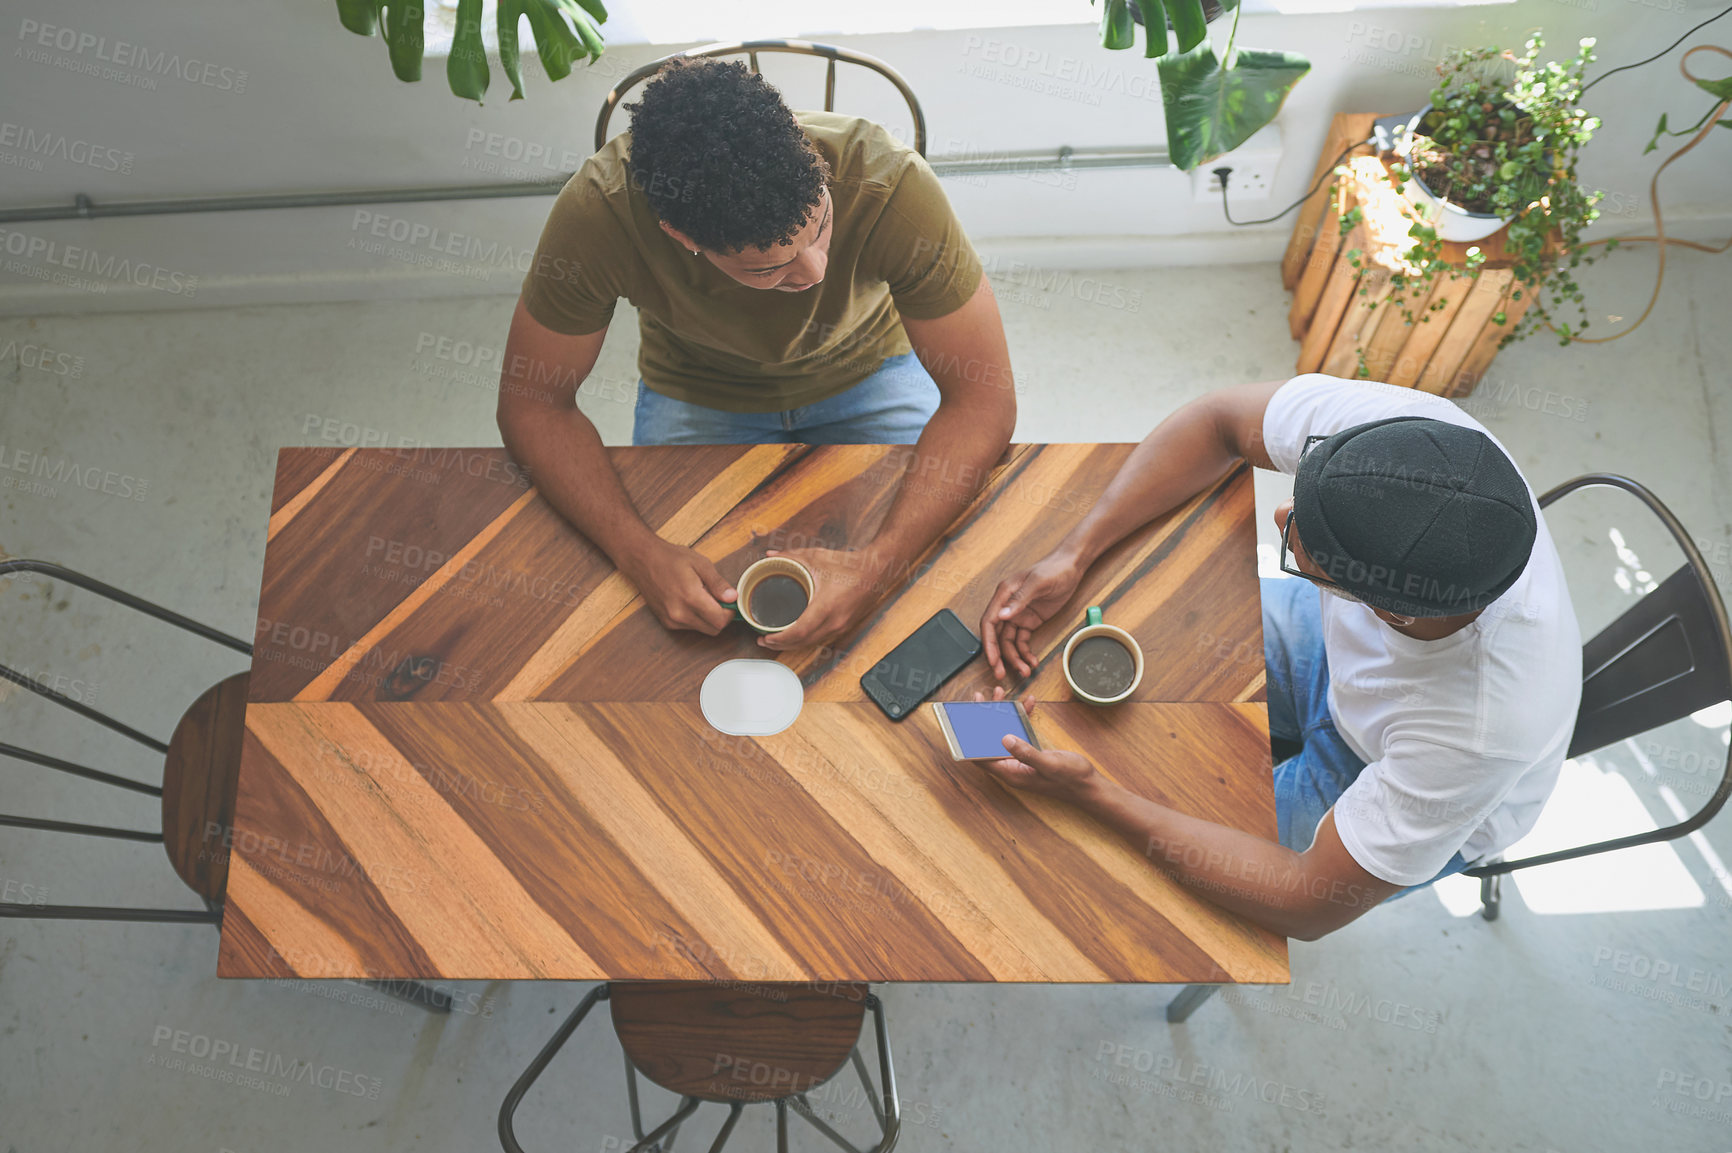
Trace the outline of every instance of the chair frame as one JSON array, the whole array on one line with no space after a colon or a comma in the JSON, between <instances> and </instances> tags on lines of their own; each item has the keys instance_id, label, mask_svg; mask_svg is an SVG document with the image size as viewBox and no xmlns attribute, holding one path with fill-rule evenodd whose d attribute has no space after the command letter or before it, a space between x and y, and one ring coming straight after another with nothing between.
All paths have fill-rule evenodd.
<instances>
[{"instance_id":1,"label":"chair frame","mask_svg":"<svg viewBox=\"0 0 1732 1153\"><path fill-rule=\"evenodd\" d=\"M871 1150L861 1150L816 1116L804 1092L773 1099L777 1114L777 1153L788 1153L787 1113L790 1108L846 1153L891 1153L900 1133L900 1107L882 1000L868 991L865 1002L873 1017L883 1091L882 1104L856 1043L849 1055L883 1136ZM611 997L611 986L604 981L591 990L561 1025L504 1097L498 1117L498 1134L505 1153L525 1153L514 1132L514 1115L522 1100L596 1004ZM627 1091L636 1144L623 1153L645 1153L666 1148L659 1143L666 1139L670 1147L680 1127L706 1099L685 1095L674 1113L646 1134L643 1128L637 1084L638 1070L626 1054ZM729 1113L711 1145L709 1153L721 1153L746 1105L742 1101L726 1101Z\"/></svg>"},{"instance_id":2,"label":"chair frame","mask_svg":"<svg viewBox=\"0 0 1732 1153\"><path fill-rule=\"evenodd\" d=\"M1727 763L1719 787L1694 815L1672 825L1645 832L1509 861L1496 858L1464 870L1463 874L1480 880L1483 920L1497 921L1501 909L1501 877L1516 870L1679 838L1700 829L1718 813L1732 793L1732 749L1728 750ZM1588 473L1562 483L1537 498L1542 511L1567 494L1589 487L1612 487L1633 495L1664 524L1684 554L1687 566L1701 585L1715 627L1722 657L1727 660L1726 681L1732 685L1732 626L1708 565L1681 522L1652 492L1635 480L1613 473ZM1166 1006L1167 1021L1182 1022L1219 987L1215 985L1188 985ZM1589 752L1593 749L1575 749L1572 742L1572 754Z\"/></svg>"},{"instance_id":3,"label":"chair frame","mask_svg":"<svg viewBox=\"0 0 1732 1153\"><path fill-rule=\"evenodd\" d=\"M87 591L249 656L253 652L251 644L61 565L37 560L15 559L0 562L0 578L27 572L47 576ZM0 903L0 917L179 923L207 923L221 927L222 903L202 898L206 907L201 910L154 909L63 905L22 906ZM88 705L1 663L0 678L11 682L166 757L170 746ZM162 788L2 742L0 754L118 788L161 798ZM164 833L0 814L0 827L13 827L163 844Z\"/></svg>"},{"instance_id":4,"label":"chair frame","mask_svg":"<svg viewBox=\"0 0 1732 1153\"><path fill-rule=\"evenodd\" d=\"M54 563L27 559L0 560L0 580L18 573L34 573L65 582L246 655L254 652L251 644L83 574ZM224 903L200 896L206 908L196 910L99 906L0 904L0 918L209 924L221 931ZM1 677L166 757L170 746L88 705L47 686L1 663ZM0 755L160 799L162 788L0 741ZM0 814L0 826L163 844L165 833ZM452 996L411 981L379 979L359 981L365 986L436 1013L450 1012Z\"/></svg>"},{"instance_id":5,"label":"chair frame","mask_svg":"<svg viewBox=\"0 0 1732 1153\"><path fill-rule=\"evenodd\" d=\"M1578 847L1530 856L1513 861L1495 860L1463 870L1463 874L1481 880L1482 915L1486 921L1497 921L1501 902L1501 877L1516 870L1642 845L1676 839L1700 829L1720 811L1732 793L1732 748L1729 752L1720 785L1695 814L1673 825ZM1727 679L1732 682L1732 626L1708 565L1681 522L1652 492L1638 482L1616 473L1590 473L1564 482L1538 498L1542 510L1569 493L1589 487L1614 487L1634 496L1665 525L1687 560L1686 564L1701 584L1724 659L1728 660Z\"/></svg>"},{"instance_id":6,"label":"chair frame","mask_svg":"<svg viewBox=\"0 0 1732 1153\"><path fill-rule=\"evenodd\" d=\"M609 92L598 115L595 132L595 147L598 152L607 143L609 122L615 109L632 88L661 69L668 61L679 58L709 58L747 53L753 73L761 74L758 58L759 53L787 53L816 56L827 59L824 112L833 112L838 61L859 65L883 76L893 84L906 101L913 118L915 151L925 157L927 131L923 110L910 85L893 67L876 57L849 49L802 40L763 39L740 42L719 42L694 48L658 59L633 71Z\"/></svg>"}]
</instances>

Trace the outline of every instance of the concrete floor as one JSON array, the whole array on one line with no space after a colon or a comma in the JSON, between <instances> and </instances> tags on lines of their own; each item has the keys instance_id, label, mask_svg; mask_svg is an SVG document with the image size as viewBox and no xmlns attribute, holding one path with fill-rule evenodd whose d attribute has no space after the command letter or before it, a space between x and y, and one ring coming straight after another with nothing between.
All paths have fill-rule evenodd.
<instances>
[{"instance_id":1,"label":"concrete floor","mask_svg":"<svg viewBox=\"0 0 1732 1153\"><path fill-rule=\"evenodd\" d=\"M1163 1021L1166 987L885 987L904 1104L904 1150L1421 1150L1721 1153L1732 1145L1732 876L1732 817L1722 816L1702 838L1532 874L1507 887L1502 921L1479 921L1472 883L1460 879L1381 910L1319 943L1292 946L1292 986L1231 990L1176 1028ZM504 338L512 300L489 298L0 320L0 549L64 563L244 636L252 632L275 450L298 443L496 444L491 372L464 362ZM0 1151L494 1150L494 1117L506 1089L587 986L530 983L463 986L459 1014L434 1018L343 983L300 987L215 979L216 935L204 927L0 921ZM1606 347L1561 349L1539 338L1505 352L1471 408L1505 440L1537 488L1596 468L1630 472L1669 500L1732 587L1732 324L1732 262L1683 251L1672 259L1661 308L1640 333ZM1073 282L1000 285L1021 390L1020 440L1133 440L1181 402L1219 384L1287 375L1293 356L1278 277L1268 265L1094 273L1122 291L1079 291ZM187 702L241 660L60 588L22 579L0 583L0 658L165 737ZM1724 708L1574 765L1534 842L1557 843L1660 822L1706 797L1728 740ZM190 905L156 848L0 830L0 900ZM526 1145L604 1153L630 1144L617 1047L602 1017L585 1026L520 1113ZM1586 629L1595 628L1676 563L1630 505L1606 495L1552 515ZM0 705L4 739L154 781L161 769L146 752L14 691ZM6 811L151 827L149 803L9 760L0 769ZM172 1066L177 1031L347 1072L346 1090L303 1083L231 1084ZM623 313L583 402L611 443L627 438L636 336ZM1653 253L1627 252L1588 274L1591 297L1609 314L1636 315L1651 285ZM113 476L106 493L63 482L32 490L20 451ZM819 1099L862 1140L867 1114L848 1083ZM766 1110L757 1109L732 1147L771 1148ZM713 1111L680 1144L701 1148L720 1116ZM1273 505L1280 485L1261 477L1260 503Z\"/></svg>"}]
</instances>

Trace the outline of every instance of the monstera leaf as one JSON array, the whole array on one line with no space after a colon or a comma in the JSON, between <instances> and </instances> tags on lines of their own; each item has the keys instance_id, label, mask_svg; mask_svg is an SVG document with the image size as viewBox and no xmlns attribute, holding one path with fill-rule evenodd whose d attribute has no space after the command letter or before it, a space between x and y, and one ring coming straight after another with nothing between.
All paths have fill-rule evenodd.
<instances>
[{"instance_id":1,"label":"monstera leaf","mask_svg":"<svg viewBox=\"0 0 1732 1153\"><path fill-rule=\"evenodd\" d=\"M459 0L456 30L447 62L447 78L452 92L458 96L480 102L490 82L490 73L481 32L482 0Z\"/></svg>"},{"instance_id":2,"label":"monstera leaf","mask_svg":"<svg viewBox=\"0 0 1732 1153\"><path fill-rule=\"evenodd\" d=\"M1297 54L1253 49L1234 50L1240 0L1104 0L1100 29L1103 47L1120 51L1134 46L1134 22L1145 28L1145 56L1156 59L1166 113L1170 159L1186 171L1231 150L1275 118L1292 86L1310 70L1309 62ZM1225 53L1227 63L1222 66L1207 38L1208 22L1230 10L1235 18ZM1168 26L1177 44L1177 54L1169 54Z\"/></svg>"},{"instance_id":3,"label":"monstera leaf","mask_svg":"<svg viewBox=\"0 0 1732 1153\"><path fill-rule=\"evenodd\" d=\"M1179 53L1188 52L1204 41L1207 35L1207 17L1201 0L1175 0L1166 10L1177 39Z\"/></svg>"},{"instance_id":4,"label":"monstera leaf","mask_svg":"<svg viewBox=\"0 0 1732 1153\"><path fill-rule=\"evenodd\" d=\"M1134 43L1134 24L1128 0L1105 0L1102 13L1101 32L1103 47L1114 50L1129 49Z\"/></svg>"},{"instance_id":5,"label":"monstera leaf","mask_svg":"<svg viewBox=\"0 0 1732 1153\"><path fill-rule=\"evenodd\" d=\"M521 19L528 17L536 49L550 80L563 79L576 61L598 59L606 49L598 28L608 17L602 0L497 0L497 22L500 64L512 86L512 101L523 97L518 29ZM419 81L424 53L423 25L426 0L336 0L340 23L351 32L369 37L382 29L394 75L404 82ZM446 69L452 93L480 103L491 79L481 31L482 0L459 0L456 30Z\"/></svg>"},{"instance_id":6,"label":"monstera leaf","mask_svg":"<svg viewBox=\"0 0 1732 1153\"><path fill-rule=\"evenodd\" d=\"M1229 64L1220 64L1210 43L1204 42L1191 51L1157 60L1166 115L1170 162L1187 171L1234 149L1275 118L1291 89L1311 68L1306 58L1289 52L1249 49L1229 50Z\"/></svg>"},{"instance_id":7,"label":"monstera leaf","mask_svg":"<svg viewBox=\"0 0 1732 1153\"><path fill-rule=\"evenodd\" d=\"M1129 49L1134 46L1134 24L1141 24L1145 30L1145 57L1157 59L1168 51L1168 33L1169 26L1177 39L1179 52L1190 51L1207 36L1207 23L1228 10L1236 10L1238 0L1108 0L1102 16L1101 33L1103 47L1115 50Z\"/></svg>"}]
</instances>

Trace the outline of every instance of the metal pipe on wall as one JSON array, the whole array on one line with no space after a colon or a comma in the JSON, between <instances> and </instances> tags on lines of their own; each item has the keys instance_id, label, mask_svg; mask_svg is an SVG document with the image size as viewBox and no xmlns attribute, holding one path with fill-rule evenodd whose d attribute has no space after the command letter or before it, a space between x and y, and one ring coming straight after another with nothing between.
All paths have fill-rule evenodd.
<instances>
[{"instance_id":1,"label":"metal pipe on wall","mask_svg":"<svg viewBox=\"0 0 1732 1153\"><path fill-rule=\"evenodd\" d=\"M82 220L135 216L350 206L392 203L421 203L556 195L569 178L569 173L547 181L512 183L387 188L382 189L99 202L79 193L72 203L0 210L0 223ZM1075 149L1065 146L1054 152L996 153L932 158L929 163L937 176L1025 175L1090 169L1131 169L1169 166L1169 156L1165 147L1136 147Z\"/></svg>"}]
</instances>

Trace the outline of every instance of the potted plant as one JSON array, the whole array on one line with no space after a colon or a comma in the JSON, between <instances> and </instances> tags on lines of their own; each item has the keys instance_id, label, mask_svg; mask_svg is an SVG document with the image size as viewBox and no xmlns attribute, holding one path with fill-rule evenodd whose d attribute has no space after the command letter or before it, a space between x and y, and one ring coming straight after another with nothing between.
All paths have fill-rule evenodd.
<instances>
[{"instance_id":1,"label":"potted plant","mask_svg":"<svg viewBox=\"0 0 1732 1153\"><path fill-rule=\"evenodd\" d=\"M1441 81L1431 94L1431 103L1414 117L1391 174L1419 217L1409 232L1415 242L1407 257L1408 270L1392 276L1391 286L1409 323L1415 321L1409 302L1427 297L1437 276L1459 273L1477 276L1485 255L1471 247L1460 265L1445 259L1444 243L1482 239L1508 224L1504 244L1520 293L1534 294L1521 321L1502 339L1505 344L1549 323L1566 344L1588 324L1582 292L1572 270L1591 261L1581 240L1582 231L1598 217L1599 191L1584 189L1577 179L1577 155L1601 123L1578 105L1585 68L1595 59L1593 38L1581 40L1576 56L1566 63L1538 61L1544 40L1536 33L1520 58L1494 47L1462 50L1439 66ZM1563 300L1574 304L1579 317L1573 325L1552 311Z\"/></svg>"}]
</instances>

